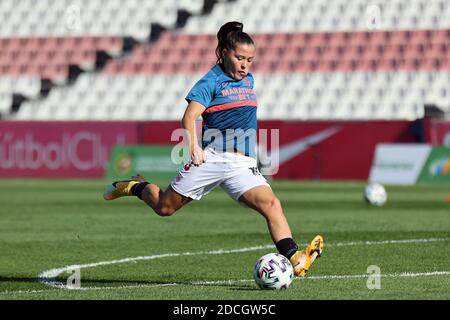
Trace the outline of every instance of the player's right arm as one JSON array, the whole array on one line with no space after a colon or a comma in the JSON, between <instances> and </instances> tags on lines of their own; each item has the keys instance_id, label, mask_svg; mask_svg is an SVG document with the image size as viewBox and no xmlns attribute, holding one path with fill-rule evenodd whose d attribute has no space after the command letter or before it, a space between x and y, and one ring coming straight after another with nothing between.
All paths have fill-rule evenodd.
<instances>
[{"instance_id":1,"label":"player's right arm","mask_svg":"<svg viewBox=\"0 0 450 320\"><path fill-rule=\"evenodd\" d=\"M204 111L206 109L203 105L196 101L191 100L189 103L185 111L182 121L183 128L188 132L187 136L190 153L192 163L197 166L205 162L206 159L203 151L201 147L198 143L196 127L196 121Z\"/></svg>"}]
</instances>

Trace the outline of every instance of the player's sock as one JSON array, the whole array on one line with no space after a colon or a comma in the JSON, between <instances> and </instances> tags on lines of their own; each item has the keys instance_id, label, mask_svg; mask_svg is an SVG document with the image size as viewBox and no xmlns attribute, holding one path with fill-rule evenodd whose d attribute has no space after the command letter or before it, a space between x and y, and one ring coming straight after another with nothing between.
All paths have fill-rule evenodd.
<instances>
[{"instance_id":1,"label":"player's sock","mask_svg":"<svg viewBox=\"0 0 450 320\"><path fill-rule=\"evenodd\" d=\"M289 259L297 252L298 248L298 246L292 238L285 238L281 240L279 240L276 244L276 248L278 249L279 253Z\"/></svg>"},{"instance_id":2,"label":"player's sock","mask_svg":"<svg viewBox=\"0 0 450 320\"><path fill-rule=\"evenodd\" d=\"M149 183L150 182L141 182L135 185L131 188L131 193L135 196L142 200L142 193L144 189Z\"/></svg>"}]
</instances>

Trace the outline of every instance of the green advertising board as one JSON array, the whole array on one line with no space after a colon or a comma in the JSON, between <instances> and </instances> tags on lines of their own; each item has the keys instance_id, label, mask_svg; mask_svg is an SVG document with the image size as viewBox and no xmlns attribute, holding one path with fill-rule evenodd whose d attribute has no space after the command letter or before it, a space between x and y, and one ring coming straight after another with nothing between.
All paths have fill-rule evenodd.
<instances>
[{"instance_id":1,"label":"green advertising board","mask_svg":"<svg viewBox=\"0 0 450 320\"><path fill-rule=\"evenodd\" d=\"M181 158L182 152L178 152L176 159L172 161L172 153L175 147L171 145L122 145L113 147L108 165L107 172L107 178L110 180L117 180L128 179L132 176L138 174L142 175L148 179L171 180L181 168L185 160Z\"/></svg>"},{"instance_id":2,"label":"green advertising board","mask_svg":"<svg viewBox=\"0 0 450 320\"><path fill-rule=\"evenodd\" d=\"M450 148L442 147L434 147L429 155L425 164L422 169L417 182L438 183L446 183L450 184Z\"/></svg>"}]
</instances>

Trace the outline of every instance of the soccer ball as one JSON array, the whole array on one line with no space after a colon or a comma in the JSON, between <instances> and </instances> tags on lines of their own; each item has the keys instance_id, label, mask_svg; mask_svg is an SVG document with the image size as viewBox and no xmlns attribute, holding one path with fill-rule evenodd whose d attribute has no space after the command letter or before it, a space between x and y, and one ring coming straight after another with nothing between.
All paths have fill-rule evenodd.
<instances>
[{"instance_id":1,"label":"soccer ball","mask_svg":"<svg viewBox=\"0 0 450 320\"><path fill-rule=\"evenodd\" d=\"M273 289L278 290L283 289L287 289L293 280L294 278L294 272L293 267L289 260L281 254L277 253L270 253L265 255L258 259L253 269L253 276L255 281L259 288L264 289Z\"/></svg>"},{"instance_id":2,"label":"soccer ball","mask_svg":"<svg viewBox=\"0 0 450 320\"><path fill-rule=\"evenodd\" d=\"M372 205L381 206L385 204L387 200L387 194L385 189L382 184L374 183L370 183L365 187L364 192L364 200L368 203Z\"/></svg>"}]
</instances>

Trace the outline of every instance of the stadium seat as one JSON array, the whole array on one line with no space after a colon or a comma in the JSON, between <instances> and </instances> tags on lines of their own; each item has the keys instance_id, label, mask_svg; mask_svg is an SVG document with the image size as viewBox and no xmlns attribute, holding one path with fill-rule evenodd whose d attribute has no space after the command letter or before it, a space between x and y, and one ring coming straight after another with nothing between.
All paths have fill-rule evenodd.
<instances>
[{"instance_id":1,"label":"stadium seat","mask_svg":"<svg viewBox=\"0 0 450 320\"><path fill-rule=\"evenodd\" d=\"M450 6L443 0L382 1L376 4L382 13L380 22L368 15L368 5L364 0L272 1L217 1L208 14L201 14L204 4L202 0L178 1L131 1L43 0L31 7L32 0L23 0L16 4L9 0L0 2L0 10L5 18L0 29L0 77L22 78L26 76L38 80L27 88L20 86L22 92L37 101L29 101L20 108L16 118L23 118L89 119L90 112L95 119L176 119L185 105L184 96L197 79L215 63L216 32L223 23L223 16L244 22L245 28L254 38L258 49L253 67L261 108L258 115L263 119L331 119L348 117L352 119L410 118L422 114L417 104L431 102L448 105L447 75L450 71ZM53 88L47 98L39 98L40 78L48 78L65 86ZM95 71L98 50L106 51L112 57L101 71ZM73 84L65 85L72 64L78 65L83 72ZM176 29L178 10L185 10L191 14L184 27ZM131 37L139 41L128 55L122 55L125 42L124 37ZM156 22L166 29L153 42L147 43ZM6 104L10 103L13 92L8 89L4 91ZM82 20L77 21L77 8L83 8ZM67 17L72 14L74 25L68 25Z\"/></svg>"}]
</instances>

